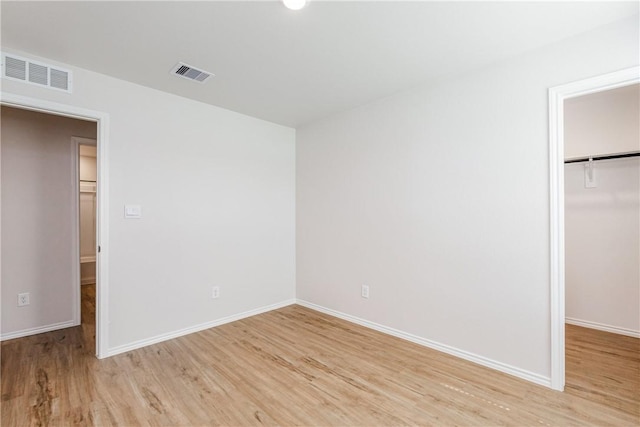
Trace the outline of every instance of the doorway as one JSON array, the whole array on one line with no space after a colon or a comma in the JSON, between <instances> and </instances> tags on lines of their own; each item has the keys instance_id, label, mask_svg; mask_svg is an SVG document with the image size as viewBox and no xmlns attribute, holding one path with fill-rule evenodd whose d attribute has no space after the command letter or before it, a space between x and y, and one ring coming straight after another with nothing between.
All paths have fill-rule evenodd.
<instances>
[{"instance_id":1,"label":"doorway","mask_svg":"<svg viewBox=\"0 0 640 427\"><path fill-rule=\"evenodd\" d=\"M98 358L108 357L108 214L108 200L106 196L108 192L108 160L107 156L109 117L104 113L52 102L10 94L3 93L0 102L3 107L12 107L18 110L38 112L47 116L76 119L93 124L96 143L96 154L97 178L95 195L97 208L96 215L96 241L98 250L96 255L95 270L96 293L95 298L95 353ZM73 230L75 247L69 257L72 263L69 269L77 273L75 279L68 282L77 285L74 298L74 313L72 320L50 325L44 328L16 328L19 333L2 333L2 339L9 339L80 324L80 283L78 209L72 209L76 214L75 219L69 222ZM40 305L45 309L37 314L41 317L51 307L52 299L40 298ZM3 266L9 265L4 258L9 251L9 245L5 242L2 247ZM69 208L78 207L80 193L76 191L75 204L69 199ZM4 224L6 206L3 206L2 214L3 222L2 236L9 228ZM71 176L70 181L77 191L78 185L77 176ZM66 143L70 154L73 150L68 138ZM68 296L56 295L57 301ZM69 251L60 251L66 258ZM6 283L3 279L3 294ZM4 277L6 268L1 271ZM7 325L3 321L3 328ZM72 158L69 163L74 163Z\"/></svg>"},{"instance_id":2,"label":"doorway","mask_svg":"<svg viewBox=\"0 0 640 427\"><path fill-rule=\"evenodd\" d=\"M565 257L565 102L571 99L640 83L640 66L627 69L549 89L550 151L550 258L551 348L551 388L562 391L565 386L565 345L566 293L565 274L566 270ZM592 170L586 170L588 180L593 178Z\"/></svg>"},{"instance_id":3,"label":"doorway","mask_svg":"<svg viewBox=\"0 0 640 427\"><path fill-rule=\"evenodd\" d=\"M640 84L633 84L565 100L564 110L565 148L565 275L566 324L640 338L640 232L639 228L640 208L639 168L640 156Z\"/></svg>"},{"instance_id":4,"label":"doorway","mask_svg":"<svg viewBox=\"0 0 640 427\"><path fill-rule=\"evenodd\" d=\"M72 140L76 155L78 184L78 204L77 208L78 214L79 260L80 296L79 300L80 322L86 339L95 341L95 311L97 244L97 230L96 225L97 199L96 195L97 185L97 140L88 138L73 137Z\"/></svg>"},{"instance_id":5,"label":"doorway","mask_svg":"<svg viewBox=\"0 0 640 427\"><path fill-rule=\"evenodd\" d=\"M640 383L637 377L637 352L640 342L640 186L640 84L633 84L568 99L564 102L565 154L565 298L566 325L565 329L566 367L565 389L570 389L572 394L587 395L597 390L604 402L613 407L624 407L637 400L636 392Z\"/></svg>"}]
</instances>

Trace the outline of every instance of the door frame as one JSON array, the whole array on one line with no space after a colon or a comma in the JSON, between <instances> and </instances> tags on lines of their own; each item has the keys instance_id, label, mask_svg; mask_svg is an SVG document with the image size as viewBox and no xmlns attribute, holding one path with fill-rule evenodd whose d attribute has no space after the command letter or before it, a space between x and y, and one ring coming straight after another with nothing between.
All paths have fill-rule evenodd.
<instances>
[{"instance_id":1,"label":"door frame","mask_svg":"<svg viewBox=\"0 0 640 427\"><path fill-rule=\"evenodd\" d=\"M0 105L29 110L54 115L67 117L95 122L97 126L96 138L97 144L97 172L98 178L96 196L97 205L96 220L96 240L99 250L96 261L96 356L101 359L108 356L108 327L109 323L108 308L108 281L109 219L108 199L109 171L108 164L109 117L107 113L77 107L8 93L0 92ZM80 246L78 241L75 246Z\"/></svg>"},{"instance_id":2,"label":"door frame","mask_svg":"<svg viewBox=\"0 0 640 427\"><path fill-rule=\"evenodd\" d=\"M638 83L640 82L640 68L638 66L550 88L548 93L549 99L549 157L550 209L550 299L551 351L551 389L563 391L565 384L565 256L564 179L564 101L568 99Z\"/></svg>"}]
</instances>

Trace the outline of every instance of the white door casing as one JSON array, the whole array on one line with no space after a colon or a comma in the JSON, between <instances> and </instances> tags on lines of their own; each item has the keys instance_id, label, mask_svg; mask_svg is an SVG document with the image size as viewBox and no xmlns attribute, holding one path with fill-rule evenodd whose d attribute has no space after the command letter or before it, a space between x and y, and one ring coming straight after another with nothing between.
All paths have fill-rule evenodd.
<instances>
[{"instance_id":1,"label":"white door casing","mask_svg":"<svg viewBox=\"0 0 640 427\"><path fill-rule=\"evenodd\" d=\"M640 79L640 66L626 69L558 86L549 89L549 154L550 210L550 275L551 373L551 387L556 390L563 391L565 383L565 264L564 227L564 101L567 99L638 83Z\"/></svg>"},{"instance_id":2,"label":"white door casing","mask_svg":"<svg viewBox=\"0 0 640 427\"><path fill-rule=\"evenodd\" d=\"M98 209L96 213L97 243L100 250L97 255L96 266L96 356L101 359L108 356L108 298L109 294L108 265L108 256L109 250L108 239L109 235L108 230L109 221L108 214L108 177L109 117L107 113L72 106L8 93L0 92L0 104L6 106L73 118L94 121L97 125L97 176L98 180L96 194Z\"/></svg>"}]
</instances>

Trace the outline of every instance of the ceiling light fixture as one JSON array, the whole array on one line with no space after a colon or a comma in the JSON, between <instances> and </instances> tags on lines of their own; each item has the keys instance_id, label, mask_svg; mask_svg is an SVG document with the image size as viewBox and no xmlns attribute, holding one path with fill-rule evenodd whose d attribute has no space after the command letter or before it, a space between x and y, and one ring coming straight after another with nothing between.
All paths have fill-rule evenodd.
<instances>
[{"instance_id":1,"label":"ceiling light fixture","mask_svg":"<svg viewBox=\"0 0 640 427\"><path fill-rule=\"evenodd\" d=\"M288 9L293 10L299 10L303 8L306 4L308 0L282 0L283 3Z\"/></svg>"}]
</instances>

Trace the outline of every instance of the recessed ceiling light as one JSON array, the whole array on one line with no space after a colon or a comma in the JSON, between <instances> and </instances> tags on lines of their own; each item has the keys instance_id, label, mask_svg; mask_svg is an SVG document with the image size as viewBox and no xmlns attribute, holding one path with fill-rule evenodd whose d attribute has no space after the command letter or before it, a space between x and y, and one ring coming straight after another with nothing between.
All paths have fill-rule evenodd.
<instances>
[{"instance_id":1,"label":"recessed ceiling light","mask_svg":"<svg viewBox=\"0 0 640 427\"><path fill-rule=\"evenodd\" d=\"M308 0L282 0L284 5L289 9L294 10L299 10L303 8L306 4Z\"/></svg>"}]
</instances>

